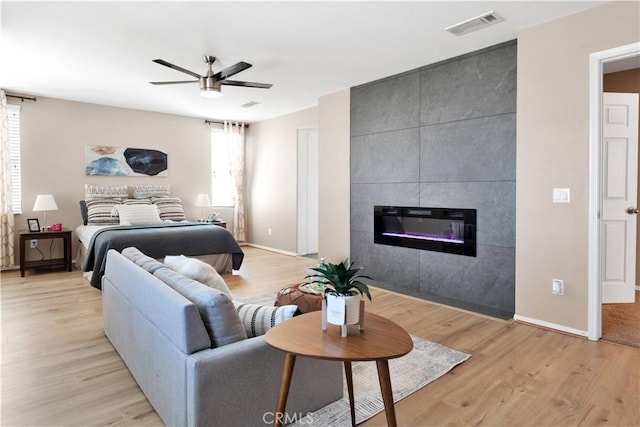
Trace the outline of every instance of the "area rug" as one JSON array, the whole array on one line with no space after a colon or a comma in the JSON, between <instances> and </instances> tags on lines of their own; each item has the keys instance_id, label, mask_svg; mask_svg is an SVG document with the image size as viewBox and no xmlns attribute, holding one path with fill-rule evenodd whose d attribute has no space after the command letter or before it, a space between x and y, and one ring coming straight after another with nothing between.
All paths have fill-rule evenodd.
<instances>
[{"instance_id":1,"label":"area rug","mask_svg":"<svg viewBox=\"0 0 640 427\"><path fill-rule=\"evenodd\" d=\"M413 350L403 357L389 360L389 367L394 398L394 402L401 400L444 375L458 365L469 359L470 355L415 336L411 336L414 346ZM355 362L352 364L356 414L356 422L360 423L370 418L384 410L375 362ZM345 383L343 398L301 418L288 425L298 427L312 426L333 427L340 427L351 424L348 396ZM241 299L244 303L272 305L275 300L275 292Z\"/></svg>"},{"instance_id":2,"label":"area rug","mask_svg":"<svg viewBox=\"0 0 640 427\"><path fill-rule=\"evenodd\" d=\"M469 359L470 355L446 347L412 335L414 347L410 353L403 357L389 360L389 366L394 398L395 403L444 375L458 365ZM356 418L356 422L360 423L384 410L384 404L381 396L375 362L354 362L352 366L353 372ZM350 410L348 397L332 403L288 425L299 427L312 425L325 427L350 425ZM343 396L347 396L346 383Z\"/></svg>"}]
</instances>

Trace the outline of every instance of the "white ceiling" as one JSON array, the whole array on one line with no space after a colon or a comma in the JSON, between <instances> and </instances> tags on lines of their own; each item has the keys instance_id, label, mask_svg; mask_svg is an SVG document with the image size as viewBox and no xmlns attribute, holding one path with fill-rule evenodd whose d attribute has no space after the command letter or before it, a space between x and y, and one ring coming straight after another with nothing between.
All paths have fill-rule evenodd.
<instances>
[{"instance_id":1,"label":"white ceiling","mask_svg":"<svg viewBox=\"0 0 640 427\"><path fill-rule=\"evenodd\" d=\"M213 119L253 122L314 106L321 96L516 38L520 29L558 18L605 2L601 1L515 1L309 2L214 2L152 2L19 2L2 0L0 4L1 21L0 44L0 87L10 92ZM274 84L269 90L223 86L224 97L212 100L201 97L197 83L156 87L147 82L162 80L189 80L189 76L154 63L151 59L160 58L200 74L205 74L206 66L200 58L204 53L218 57L214 72L243 60L254 65L231 79ZM458 37L446 32L444 28L492 10L504 18L504 22ZM261 103L251 108L240 107L251 100Z\"/></svg>"}]
</instances>

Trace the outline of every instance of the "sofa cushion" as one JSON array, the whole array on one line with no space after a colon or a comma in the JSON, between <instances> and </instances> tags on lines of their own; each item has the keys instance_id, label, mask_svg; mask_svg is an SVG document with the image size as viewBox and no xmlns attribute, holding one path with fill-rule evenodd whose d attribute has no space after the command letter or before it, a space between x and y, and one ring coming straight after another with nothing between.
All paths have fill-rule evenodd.
<instances>
[{"instance_id":1,"label":"sofa cushion","mask_svg":"<svg viewBox=\"0 0 640 427\"><path fill-rule=\"evenodd\" d=\"M294 305L286 305L278 307L255 304L248 304L237 301L233 302L237 310L248 337L254 337L263 335L270 329L277 324L292 318L297 311L298 307Z\"/></svg>"},{"instance_id":2,"label":"sofa cushion","mask_svg":"<svg viewBox=\"0 0 640 427\"><path fill-rule=\"evenodd\" d=\"M128 259L134 263L148 272L152 274L157 270L161 268L166 268L166 266L160 262L153 258L148 256L143 253L138 249L134 247L129 247L122 250L121 254Z\"/></svg>"},{"instance_id":3,"label":"sofa cushion","mask_svg":"<svg viewBox=\"0 0 640 427\"><path fill-rule=\"evenodd\" d=\"M223 292L229 299L233 299L230 291L225 282L214 267L200 260L179 255L180 256L166 256L164 259L164 264L180 274Z\"/></svg>"},{"instance_id":4,"label":"sofa cushion","mask_svg":"<svg viewBox=\"0 0 640 427\"><path fill-rule=\"evenodd\" d=\"M247 335L234 305L229 298L220 291L188 278L168 268L162 268L155 271L154 275L196 305L212 343L212 347L220 347L247 338Z\"/></svg>"}]
</instances>

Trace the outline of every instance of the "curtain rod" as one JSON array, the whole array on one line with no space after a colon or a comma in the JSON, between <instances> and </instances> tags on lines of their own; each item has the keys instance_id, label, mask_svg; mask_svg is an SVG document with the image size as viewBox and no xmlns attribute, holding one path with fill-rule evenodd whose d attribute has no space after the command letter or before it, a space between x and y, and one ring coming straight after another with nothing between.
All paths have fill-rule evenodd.
<instances>
[{"instance_id":1,"label":"curtain rod","mask_svg":"<svg viewBox=\"0 0 640 427\"><path fill-rule=\"evenodd\" d=\"M205 124L209 125L212 124L217 124L224 125L224 123L223 121L209 120L205 119ZM249 124L245 124L243 123L246 128L249 128Z\"/></svg>"},{"instance_id":2,"label":"curtain rod","mask_svg":"<svg viewBox=\"0 0 640 427\"><path fill-rule=\"evenodd\" d=\"M5 96L8 97L19 99L23 102L26 100L36 102L36 97L32 97L23 95L14 94L6 93L5 91Z\"/></svg>"}]
</instances>

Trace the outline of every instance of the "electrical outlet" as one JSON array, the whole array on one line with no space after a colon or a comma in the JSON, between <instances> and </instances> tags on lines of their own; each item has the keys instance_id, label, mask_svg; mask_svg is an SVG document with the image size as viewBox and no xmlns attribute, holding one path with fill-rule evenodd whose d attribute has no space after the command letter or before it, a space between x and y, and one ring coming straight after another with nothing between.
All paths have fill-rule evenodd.
<instances>
[{"instance_id":1,"label":"electrical outlet","mask_svg":"<svg viewBox=\"0 0 640 427\"><path fill-rule=\"evenodd\" d=\"M30 241L30 248L32 248L33 249L38 247L38 240L34 239Z\"/></svg>"},{"instance_id":2,"label":"electrical outlet","mask_svg":"<svg viewBox=\"0 0 640 427\"><path fill-rule=\"evenodd\" d=\"M268 235L271 236L272 234L272 230L270 227L268 230Z\"/></svg>"},{"instance_id":3,"label":"electrical outlet","mask_svg":"<svg viewBox=\"0 0 640 427\"><path fill-rule=\"evenodd\" d=\"M557 295L564 295L564 285L563 280L557 279L553 279L552 282L552 294Z\"/></svg>"}]
</instances>

